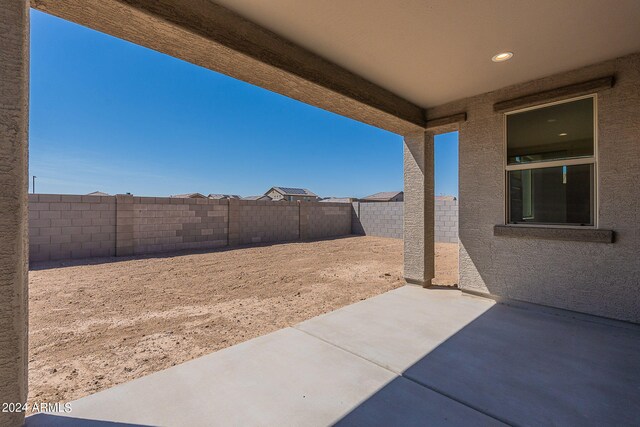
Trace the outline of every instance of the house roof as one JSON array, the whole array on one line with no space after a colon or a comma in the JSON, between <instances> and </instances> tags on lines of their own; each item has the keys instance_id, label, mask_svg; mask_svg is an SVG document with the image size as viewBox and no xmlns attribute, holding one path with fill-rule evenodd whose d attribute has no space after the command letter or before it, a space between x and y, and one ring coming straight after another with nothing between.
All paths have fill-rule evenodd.
<instances>
[{"instance_id":1,"label":"house roof","mask_svg":"<svg viewBox=\"0 0 640 427\"><path fill-rule=\"evenodd\" d=\"M381 192L370 195L360 200L389 200L399 195L403 194L403 191L395 191L393 192Z\"/></svg>"},{"instance_id":2,"label":"house roof","mask_svg":"<svg viewBox=\"0 0 640 427\"><path fill-rule=\"evenodd\" d=\"M184 194L171 195L170 197L173 198L205 198L207 197L200 193L186 193Z\"/></svg>"},{"instance_id":3,"label":"house roof","mask_svg":"<svg viewBox=\"0 0 640 427\"><path fill-rule=\"evenodd\" d=\"M286 196L307 196L318 197L316 194L307 189L300 188L286 187L273 187L265 193L266 196L270 191L274 190Z\"/></svg>"},{"instance_id":4,"label":"house roof","mask_svg":"<svg viewBox=\"0 0 640 427\"><path fill-rule=\"evenodd\" d=\"M208 198L213 199L240 199L242 198L238 195L228 194L210 194L209 193Z\"/></svg>"},{"instance_id":5,"label":"house roof","mask_svg":"<svg viewBox=\"0 0 640 427\"><path fill-rule=\"evenodd\" d=\"M267 199L271 200L272 199L268 196L264 195L256 195L252 196L248 196L241 198L244 200L256 200Z\"/></svg>"},{"instance_id":6,"label":"house roof","mask_svg":"<svg viewBox=\"0 0 640 427\"><path fill-rule=\"evenodd\" d=\"M86 194L89 196L110 196L109 194L104 192L99 191L95 191L90 193Z\"/></svg>"}]
</instances>

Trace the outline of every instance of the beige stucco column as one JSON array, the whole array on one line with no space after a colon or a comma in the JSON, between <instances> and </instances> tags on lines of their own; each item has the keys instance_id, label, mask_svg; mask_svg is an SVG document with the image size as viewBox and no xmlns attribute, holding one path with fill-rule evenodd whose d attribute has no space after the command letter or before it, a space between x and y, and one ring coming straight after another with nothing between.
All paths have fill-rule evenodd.
<instances>
[{"instance_id":1,"label":"beige stucco column","mask_svg":"<svg viewBox=\"0 0 640 427\"><path fill-rule=\"evenodd\" d=\"M27 397L27 363L28 301L27 297L28 251L27 202L28 180L28 103L29 15L28 0L0 0L0 402L25 402ZM4 413L0 411L0 426L21 425L25 416L21 413Z\"/></svg>"},{"instance_id":2,"label":"beige stucco column","mask_svg":"<svg viewBox=\"0 0 640 427\"><path fill-rule=\"evenodd\" d=\"M408 283L426 286L430 285L435 273L434 231L434 135L426 132L419 132L404 136L404 278Z\"/></svg>"}]
</instances>

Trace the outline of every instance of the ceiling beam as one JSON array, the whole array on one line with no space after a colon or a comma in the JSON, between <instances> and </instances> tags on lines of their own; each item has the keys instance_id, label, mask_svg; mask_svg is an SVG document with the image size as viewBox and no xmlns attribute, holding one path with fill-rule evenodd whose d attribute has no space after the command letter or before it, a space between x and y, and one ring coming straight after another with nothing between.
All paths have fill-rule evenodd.
<instances>
[{"instance_id":1,"label":"ceiling beam","mask_svg":"<svg viewBox=\"0 0 640 427\"><path fill-rule=\"evenodd\" d=\"M448 127L452 125L458 125L458 124L466 121L467 117L466 112L463 112L455 114L449 116L436 118L430 118L427 120L425 128L429 130L445 127Z\"/></svg>"},{"instance_id":2,"label":"ceiling beam","mask_svg":"<svg viewBox=\"0 0 640 427\"><path fill-rule=\"evenodd\" d=\"M317 107L399 134L406 134L426 127L426 121L424 109L377 85L303 48L223 7L208 0L30 0L33 8L224 74Z\"/></svg>"}]
</instances>

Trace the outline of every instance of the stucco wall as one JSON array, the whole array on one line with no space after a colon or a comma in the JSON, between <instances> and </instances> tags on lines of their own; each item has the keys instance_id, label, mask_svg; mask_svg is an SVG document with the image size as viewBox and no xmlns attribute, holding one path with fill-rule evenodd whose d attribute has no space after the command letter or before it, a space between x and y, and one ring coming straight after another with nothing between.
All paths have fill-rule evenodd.
<instances>
[{"instance_id":1,"label":"stucco wall","mask_svg":"<svg viewBox=\"0 0 640 427\"><path fill-rule=\"evenodd\" d=\"M273 200L276 201L281 200L283 199L283 195L279 192L275 190L271 190L267 195L269 197Z\"/></svg>"},{"instance_id":2,"label":"stucco wall","mask_svg":"<svg viewBox=\"0 0 640 427\"><path fill-rule=\"evenodd\" d=\"M427 132L417 132L404 136L404 213L403 220L404 278L408 283L422 285L430 285L435 274L434 225L434 134Z\"/></svg>"},{"instance_id":3,"label":"stucco wall","mask_svg":"<svg viewBox=\"0 0 640 427\"><path fill-rule=\"evenodd\" d=\"M24 403L27 397L28 297L27 274L28 229L27 222L28 145L29 21L28 2L5 0L0 0L0 201L0 402ZM22 425L23 413L0 412L0 425Z\"/></svg>"},{"instance_id":4,"label":"stucco wall","mask_svg":"<svg viewBox=\"0 0 640 427\"><path fill-rule=\"evenodd\" d=\"M474 97L429 110L429 116L436 117L466 111L468 120L459 126L459 168L460 202L459 206L460 260L460 288L510 298L640 323L640 199L638 191L640 181L640 53L629 56ZM615 243L611 244L542 240L493 236L493 226L504 223L505 195L503 161L503 115L493 111L493 103L612 74L617 80L613 88L598 93L598 174L599 228L615 230Z\"/></svg>"}]
</instances>

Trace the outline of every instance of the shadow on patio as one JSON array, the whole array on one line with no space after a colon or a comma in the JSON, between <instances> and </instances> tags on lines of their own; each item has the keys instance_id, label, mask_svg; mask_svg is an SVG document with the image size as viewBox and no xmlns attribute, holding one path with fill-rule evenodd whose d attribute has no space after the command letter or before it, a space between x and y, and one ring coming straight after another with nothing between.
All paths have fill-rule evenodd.
<instances>
[{"instance_id":1,"label":"shadow on patio","mask_svg":"<svg viewBox=\"0 0 640 427\"><path fill-rule=\"evenodd\" d=\"M571 319L564 314L556 315L497 304L434 349L403 372L402 377L508 424L528 425L633 425L640 419L640 403L635 392L640 385L640 361L636 356L640 350L640 334L637 327L619 323ZM397 395L393 381L341 419L341 425L376 423L386 415L378 410L389 397ZM417 424L428 415L415 411L420 417L409 419ZM449 413L449 421L457 414ZM387 412L388 421L392 421L391 415Z\"/></svg>"}]
</instances>

